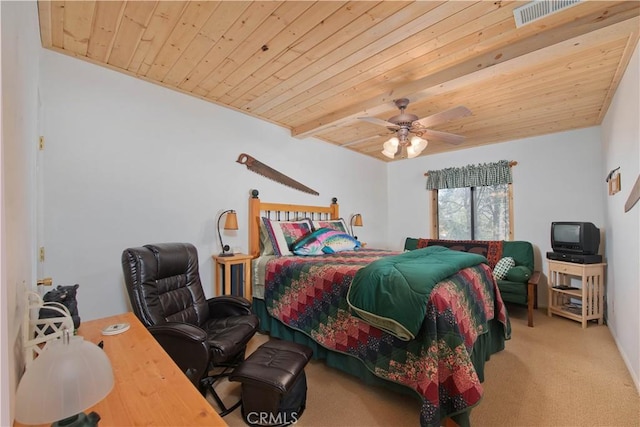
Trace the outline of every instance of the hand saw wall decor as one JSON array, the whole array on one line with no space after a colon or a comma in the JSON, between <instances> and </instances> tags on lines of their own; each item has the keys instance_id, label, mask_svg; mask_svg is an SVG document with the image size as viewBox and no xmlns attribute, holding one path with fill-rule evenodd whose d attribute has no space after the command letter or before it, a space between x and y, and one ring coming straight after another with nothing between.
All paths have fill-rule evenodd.
<instances>
[{"instance_id":1,"label":"hand saw wall decor","mask_svg":"<svg viewBox=\"0 0 640 427\"><path fill-rule=\"evenodd\" d=\"M312 189L298 182L276 170L257 160L251 156L245 153L241 153L236 162L242 164L246 165L247 169L275 181L295 189L314 195L319 195L319 193Z\"/></svg>"}]
</instances>

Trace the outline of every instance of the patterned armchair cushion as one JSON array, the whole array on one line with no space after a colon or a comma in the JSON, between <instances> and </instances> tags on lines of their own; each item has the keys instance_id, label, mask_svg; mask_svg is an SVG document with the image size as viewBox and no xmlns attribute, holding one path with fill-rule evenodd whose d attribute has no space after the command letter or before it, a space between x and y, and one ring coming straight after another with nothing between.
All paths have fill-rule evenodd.
<instances>
[{"instance_id":1,"label":"patterned armchair cushion","mask_svg":"<svg viewBox=\"0 0 640 427\"><path fill-rule=\"evenodd\" d=\"M453 250L475 253L485 256L489 262L489 266L493 269L498 261L502 258L502 241L488 241L466 240L451 240L429 239L418 239L417 248L421 248L434 245L443 246Z\"/></svg>"}]
</instances>

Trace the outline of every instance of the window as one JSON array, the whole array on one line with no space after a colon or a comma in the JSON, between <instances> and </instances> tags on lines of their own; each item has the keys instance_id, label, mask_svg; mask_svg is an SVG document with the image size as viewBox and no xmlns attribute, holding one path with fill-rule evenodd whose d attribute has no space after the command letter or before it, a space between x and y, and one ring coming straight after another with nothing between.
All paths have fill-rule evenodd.
<instances>
[{"instance_id":1,"label":"window","mask_svg":"<svg viewBox=\"0 0 640 427\"><path fill-rule=\"evenodd\" d=\"M510 233L509 184L499 184L491 186L467 187L435 190L437 194L437 238L459 240L509 240Z\"/></svg>"},{"instance_id":2,"label":"window","mask_svg":"<svg viewBox=\"0 0 640 427\"><path fill-rule=\"evenodd\" d=\"M503 160L499 162L479 165L470 165L459 168L452 168L427 172L427 189L432 190L431 207L431 238L458 240L513 240L513 196L511 167L517 163Z\"/></svg>"}]
</instances>

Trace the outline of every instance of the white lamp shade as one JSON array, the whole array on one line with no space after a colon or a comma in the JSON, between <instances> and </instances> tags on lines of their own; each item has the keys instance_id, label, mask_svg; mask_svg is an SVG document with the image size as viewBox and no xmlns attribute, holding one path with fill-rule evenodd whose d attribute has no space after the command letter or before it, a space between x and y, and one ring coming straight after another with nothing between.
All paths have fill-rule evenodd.
<instances>
[{"instance_id":1,"label":"white lamp shade","mask_svg":"<svg viewBox=\"0 0 640 427\"><path fill-rule=\"evenodd\" d=\"M412 158L416 157L419 153L412 145L408 145L410 146L407 146L407 158Z\"/></svg>"},{"instance_id":2,"label":"white lamp shade","mask_svg":"<svg viewBox=\"0 0 640 427\"><path fill-rule=\"evenodd\" d=\"M24 424L37 424L52 423L82 412L99 402L109 394L113 387L114 381L112 368L109 360L104 351L96 345L85 341L81 336L72 336L66 344L62 339L49 343L46 349L31 364L20 381L16 395L16 420Z\"/></svg>"},{"instance_id":3,"label":"white lamp shade","mask_svg":"<svg viewBox=\"0 0 640 427\"><path fill-rule=\"evenodd\" d=\"M393 159L395 156L399 142L398 138L394 137L393 137L386 141L383 145L383 150L381 153L387 157L391 159Z\"/></svg>"},{"instance_id":4,"label":"white lamp shade","mask_svg":"<svg viewBox=\"0 0 640 427\"><path fill-rule=\"evenodd\" d=\"M393 152L387 150L387 148L380 152L385 156L391 159L393 159L395 158L395 154L396 150L391 151Z\"/></svg>"},{"instance_id":5,"label":"white lamp shade","mask_svg":"<svg viewBox=\"0 0 640 427\"><path fill-rule=\"evenodd\" d=\"M411 144L418 154L422 152L427 146L428 145L428 141L424 139L417 136L413 136L411 140Z\"/></svg>"}]
</instances>

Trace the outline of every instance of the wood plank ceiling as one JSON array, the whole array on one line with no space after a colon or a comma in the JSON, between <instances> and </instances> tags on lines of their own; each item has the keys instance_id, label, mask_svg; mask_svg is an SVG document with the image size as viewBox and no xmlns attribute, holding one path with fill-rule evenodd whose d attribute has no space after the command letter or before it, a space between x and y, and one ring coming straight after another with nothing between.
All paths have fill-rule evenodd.
<instances>
[{"instance_id":1,"label":"wood plank ceiling","mask_svg":"<svg viewBox=\"0 0 640 427\"><path fill-rule=\"evenodd\" d=\"M290 129L294 137L312 137L389 162L381 153L383 143L392 135L388 129L357 118L370 115L385 120L399 113L392 100L405 97L412 101L406 111L422 118L462 104L470 109L473 115L432 126L433 130L464 135L465 143L456 146L432 138L422 156L600 124L638 41L640 6L638 1L584 1L516 29L513 10L527 2L491 1L406 2L388 1L38 1L42 46L50 49L98 64L250 115Z\"/></svg>"}]
</instances>

